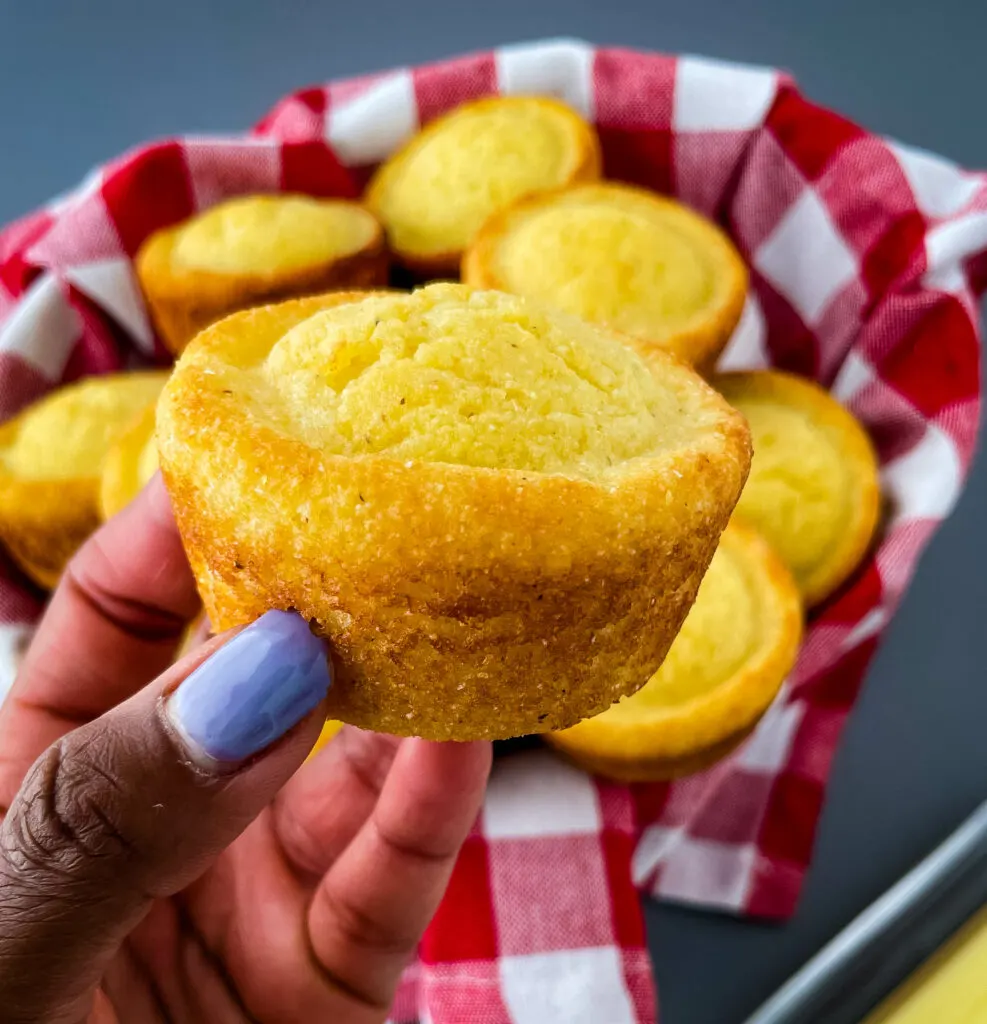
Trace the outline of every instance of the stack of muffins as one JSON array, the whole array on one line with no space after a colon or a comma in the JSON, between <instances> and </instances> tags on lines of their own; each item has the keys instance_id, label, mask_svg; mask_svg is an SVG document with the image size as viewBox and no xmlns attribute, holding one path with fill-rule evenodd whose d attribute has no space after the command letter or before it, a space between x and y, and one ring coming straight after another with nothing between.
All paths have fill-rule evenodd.
<instances>
[{"instance_id":1,"label":"stack of muffins","mask_svg":"<svg viewBox=\"0 0 987 1024\"><path fill-rule=\"evenodd\" d=\"M630 782L670 778L709 766L749 734L777 694L797 655L805 612L827 600L853 574L874 539L879 509L877 465L868 437L851 415L813 382L775 371L717 374L716 361L740 320L748 285L745 264L719 227L669 198L604 179L594 128L556 99L506 96L469 103L430 123L375 171L361 203L278 194L237 197L147 238L135 266L156 331L179 362L175 373L152 371L88 379L56 391L0 427L0 540L31 580L50 588L85 536L132 499L162 463L209 618L222 629L274 607L297 607L330 642L341 663L338 716L364 727L443 738L504 737L535 731L581 767ZM308 532L327 508L321 529L334 551L310 551ZM247 514L268 525L241 542L237 524ZM402 688L409 673L422 675L430 700ZM460 279L410 292L388 286ZM348 481L320 488L342 465Z\"/></svg>"}]
</instances>

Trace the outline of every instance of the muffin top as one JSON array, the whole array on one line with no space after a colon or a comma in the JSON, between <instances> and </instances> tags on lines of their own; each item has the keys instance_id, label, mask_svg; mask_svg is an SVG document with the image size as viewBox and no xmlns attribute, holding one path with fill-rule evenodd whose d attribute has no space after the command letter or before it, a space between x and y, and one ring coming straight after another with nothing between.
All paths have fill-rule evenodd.
<instances>
[{"instance_id":1,"label":"muffin top","mask_svg":"<svg viewBox=\"0 0 987 1024\"><path fill-rule=\"evenodd\" d=\"M704 384L689 370L666 357L659 371L614 334L517 297L452 285L433 285L409 294L380 294L316 312L257 346L226 346L209 354L211 368L256 420L327 454L356 458L365 456L593 478L617 471L638 459L683 445L723 414Z\"/></svg>"},{"instance_id":2,"label":"muffin top","mask_svg":"<svg viewBox=\"0 0 987 1024\"><path fill-rule=\"evenodd\" d=\"M326 200L290 194L243 196L220 203L173 229L172 261L175 265L189 269L227 275L290 272L358 252L372 244L380 230L374 217L358 204L342 200Z\"/></svg>"},{"instance_id":3,"label":"muffin top","mask_svg":"<svg viewBox=\"0 0 987 1024\"><path fill-rule=\"evenodd\" d=\"M692 363L706 360L716 352L706 350L725 341L738 320L747 287L743 263L726 236L714 224L674 201L640 189L607 183L585 185L529 198L492 219L483 228L465 257L462 277L469 284L496 288L536 298L583 318L667 347ZM710 334L708 343L696 336Z\"/></svg>"},{"instance_id":4,"label":"muffin top","mask_svg":"<svg viewBox=\"0 0 987 1024\"><path fill-rule=\"evenodd\" d=\"M866 433L850 413L816 383L777 371L724 374L716 379L716 386L748 419L756 451L749 480L738 504L738 511L762 531L792 571L809 603L822 599L847 577L863 557L877 524L879 509L879 484L876 458Z\"/></svg>"},{"instance_id":5,"label":"muffin top","mask_svg":"<svg viewBox=\"0 0 987 1024\"><path fill-rule=\"evenodd\" d=\"M367 201L387 227L390 244L399 253L413 253L424 257L460 252L490 214L535 191L560 186L584 174L598 177L598 147L592 129L572 110L556 100L532 97L493 97L467 104L431 123L381 167L368 188Z\"/></svg>"},{"instance_id":6,"label":"muffin top","mask_svg":"<svg viewBox=\"0 0 987 1024\"><path fill-rule=\"evenodd\" d=\"M128 425L141 409L156 398L167 379L167 373L151 371L93 377L61 389L41 400L4 426L0 449L0 468L22 479L65 480L99 476L103 460L112 442Z\"/></svg>"}]
</instances>

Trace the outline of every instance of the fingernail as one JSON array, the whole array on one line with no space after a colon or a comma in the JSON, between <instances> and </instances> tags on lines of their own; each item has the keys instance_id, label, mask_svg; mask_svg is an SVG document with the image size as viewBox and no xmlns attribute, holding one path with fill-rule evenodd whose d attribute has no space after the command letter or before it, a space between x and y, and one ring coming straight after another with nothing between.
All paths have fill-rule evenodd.
<instances>
[{"instance_id":1,"label":"fingernail","mask_svg":"<svg viewBox=\"0 0 987 1024\"><path fill-rule=\"evenodd\" d=\"M213 761L236 763L253 756L277 740L315 708L327 693L332 680L324 646L311 632L305 621L295 613L269 611L234 637L189 675L167 701L166 712L194 756L200 754Z\"/></svg>"}]
</instances>

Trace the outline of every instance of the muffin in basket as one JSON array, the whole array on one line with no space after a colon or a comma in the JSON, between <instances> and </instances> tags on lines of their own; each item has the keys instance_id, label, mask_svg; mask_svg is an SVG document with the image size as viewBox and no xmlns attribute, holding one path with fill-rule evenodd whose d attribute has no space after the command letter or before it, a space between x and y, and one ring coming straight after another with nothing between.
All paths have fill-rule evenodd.
<instances>
[{"instance_id":1,"label":"muffin in basket","mask_svg":"<svg viewBox=\"0 0 987 1024\"><path fill-rule=\"evenodd\" d=\"M777 370L722 374L713 383L749 420L756 452L750 478L737 507L743 516L759 527L792 571L808 606L824 600L848 578L867 552L879 520L880 492L877 459L868 435L852 414L816 383Z\"/></svg>"},{"instance_id":2,"label":"muffin in basket","mask_svg":"<svg viewBox=\"0 0 987 1024\"><path fill-rule=\"evenodd\" d=\"M522 197L539 191L600 178L601 162L599 144L594 129L562 102L546 97L492 97L464 104L428 125L380 167L368 186L365 200L384 223L392 252L405 266L424 277L457 274L463 251L487 217Z\"/></svg>"},{"instance_id":3,"label":"muffin in basket","mask_svg":"<svg viewBox=\"0 0 987 1024\"><path fill-rule=\"evenodd\" d=\"M462 280L472 286L498 289L543 300L566 311L661 347L704 370L710 369L738 323L745 302L747 269L728 237L709 220L673 200L639 188L609 182L584 185L530 197L491 217L477 234L463 258Z\"/></svg>"},{"instance_id":4,"label":"muffin in basket","mask_svg":"<svg viewBox=\"0 0 987 1024\"><path fill-rule=\"evenodd\" d=\"M155 473L159 465L155 435L157 400L156 394L155 401L148 405L112 443L104 459L100 484L99 499L101 515L105 520L116 514L132 501ZM354 291L339 291L323 296L321 302L327 309L330 305L353 301L369 293Z\"/></svg>"},{"instance_id":5,"label":"muffin in basket","mask_svg":"<svg viewBox=\"0 0 987 1024\"><path fill-rule=\"evenodd\" d=\"M14 559L40 586L54 586L67 560L100 522L99 497L103 464L110 446L142 409L158 395L168 376L167 372L152 371L91 377L63 388L37 402L0 427L0 538Z\"/></svg>"},{"instance_id":6,"label":"muffin in basket","mask_svg":"<svg viewBox=\"0 0 987 1024\"><path fill-rule=\"evenodd\" d=\"M802 631L802 606L798 588L783 563L757 531L735 520L726 528L695 602L663 665L641 690L573 728L545 736L548 742L587 770L623 781L658 781L696 772L726 755L750 733L773 700L796 659Z\"/></svg>"},{"instance_id":7,"label":"muffin in basket","mask_svg":"<svg viewBox=\"0 0 987 1024\"><path fill-rule=\"evenodd\" d=\"M142 246L135 260L137 274L155 326L168 348L177 354L205 326L236 310L257 304L334 289L370 287L386 283L388 261L382 228L376 218L359 203L288 194L243 196L219 204L187 221L156 232Z\"/></svg>"},{"instance_id":8,"label":"muffin in basket","mask_svg":"<svg viewBox=\"0 0 987 1024\"><path fill-rule=\"evenodd\" d=\"M500 738L569 726L639 688L657 669L684 619L746 477L751 453L744 419L690 369L661 351L636 352L611 333L518 297L437 284L408 295L377 295L327 309L319 297L246 311L206 329L184 353L159 405L157 437L162 468L209 618L218 631L252 620L270 608L294 608L330 641L336 670L329 711L334 718L379 731L441 739Z\"/></svg>"},{"instance_id":9,"label":"muffin in basket","mask_svg":"<svg viewBox=\"0 0 987 1024\"><path fill-rule=\"evenodd\" d=\"M157 451L154 436L156 420L156 401L145 407L110 447L104 460L100 484L99 501L102 518L108 519L119 512L134 499L158 468Z\"/></svg>"}]
</instances>

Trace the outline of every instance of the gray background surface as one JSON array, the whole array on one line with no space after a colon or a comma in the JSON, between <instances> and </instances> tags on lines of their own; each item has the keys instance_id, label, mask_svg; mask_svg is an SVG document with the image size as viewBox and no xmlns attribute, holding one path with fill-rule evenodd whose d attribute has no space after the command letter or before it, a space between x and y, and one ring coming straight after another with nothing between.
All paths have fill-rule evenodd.
<instances>
[{"instance_id":1,"label":"gray background surface","mask_svg":"<svg viewBox=\"0 0 987 1024\"><path fill-rule=\"evenodd\" d=\"M173 0L151 4L83 0L28 3L0 0L0 223L74 184L93 164L154 135L245 128L282 94L302 84L503 43L562 34L613 43L783 66L796 74L807 94L868 126L977 167L987 167L983 64L987 6L982 0L830 0L805 4L796 0L457 0L356 0L346 3ZM686 910L649 904L647 914L665 1024L733 1024L740 1021L812 953L987 797L987 681L980 657L987 607L987 465L980 459L959 508L931 547L872 670L838 756L807 887L796 917L784 927L759 925Z\"/></svg>"}]
</instances>

